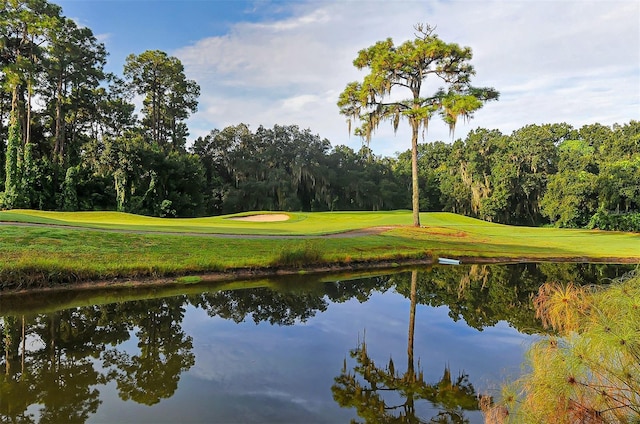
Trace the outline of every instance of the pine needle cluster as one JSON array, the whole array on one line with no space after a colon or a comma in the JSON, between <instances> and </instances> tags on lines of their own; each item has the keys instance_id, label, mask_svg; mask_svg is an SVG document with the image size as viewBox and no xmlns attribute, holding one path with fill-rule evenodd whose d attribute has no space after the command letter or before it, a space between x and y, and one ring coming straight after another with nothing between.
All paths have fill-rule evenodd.
<instances>
[{"instance_id":1,"label":"pine needle cluster","mask_svg":"<svg viewBox=\"0 0 640 424\"><path fill-rule=\"evenodd\" d=\"M503 387L502 400L496 404L482 403L486 423L548 423L569 424L640 423L640 275L635 274L605 286L582 286L548 283L542 286L534 302L537 313L544 324L557 332L538 341L529 348L526 360L527 372L513 384Z\"/></svg>"}]
</instances>

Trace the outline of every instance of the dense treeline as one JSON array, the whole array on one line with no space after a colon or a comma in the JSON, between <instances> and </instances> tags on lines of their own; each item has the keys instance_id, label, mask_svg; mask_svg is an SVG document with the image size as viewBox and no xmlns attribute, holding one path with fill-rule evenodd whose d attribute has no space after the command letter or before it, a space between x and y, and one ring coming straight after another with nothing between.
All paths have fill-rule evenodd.
<instances>
[{"instance_id":1,"label":"dense treeline","mask_svg":"<svg viewBox=\"0 0 640 424\"><path fill-rule=\"evenodd\" d=\"M524 225L540 225L551 223L566 227L591 227L639 231L640 183L640 122L632 121L627 124L608 127L597 124L585 126L578 130L566 124L530 125L505 136L496 130L476 129L465 138L450 144L439 142L419 145L420 184L423 189L421 211L449 211L500 223ZM378 210L410 207L411 158L408 150L397 158L378 158L365 146L358 153L345 146L331 147L328 141L294 126L266 129L261 127L253 134L244 124L214 131L206 137L197 139L192 149L200 158L206 170L208 213L228 213L246 210Z\"/></svg>"},{"instance_id":2,"label":"dense treeline","mask_svg":"<svg viewBox=\"0 0 640 424\"><path fill-rule=\"evenodd\" d=\"M0 178L1 205L5 208L30 208L64 210L91 209L114 209L160 215L193 215L198 213L202 202L198 178L203 175L198 157L187 154L185 149L188 133L184 120L197 109L198 84L186 78L180 61L159 51L150 51L127 57L122 79L104 71L107 53L90 29L81 27L62 15L61 8L44 0L5 0L0 2L0 78L3 89L0 96L0 154L2 158ZM143 96L142 116L137 118L132 100L134 93Z\"/></svg>"},{"instance_id":3,"label":"dense treeline","mask_svg":"<svg viewBox=\"0 0 640 424\"><path fill-rule=\"evenodd\" d=\"M431 210L446 210L500 223L530 225L542 225L550 222L563 227L592 227L640 231L639 219L640 199L640 122L632 121L627 124L610 127L595 124L576 129L567 124L530 125L517 130L507 137L496 130L476 129L465 138L450 145L441 142L421 145L420 166L426 191L423 208ZM400 163L409 161L405 152L399 159Z\"/></svg>"},{"instance_id":4,"label":"dense treeline","mask_svg":"<svg viewBox=\"0 0 640 424\"><path fill-rule=\"evenodd\" d=\"M399 183L403 179L394 174L395 160L375 157L366 146L356 152L345 145L332 148L329 141L295 126L276 126L272 129L260 127L253 134L245 124L212 131L208 136L196 140L192 149L200 159L206 171L206 184L207 213L227 213L249 210L321 211L330 210L375 210L405 208L408 201L408 189Z\"/></svg>"},{"instance_id":5,"label":"dense treeline","mask_svg":"<svg viewBox=\"0 0 640 424\"><path fill-rule=\"evenodd\" d=\"M199 85L186 77L181 61L158 50L128 56L121 77L104 72L107 52L91 31L63 16L61 8L44 0L0 0L0 175L0 208L29 208L53 210L115 210L166 217L200 216L254 210L385 210L411 207L411 152L404 152L396 158L376 157L367 146L357 151L345 146L332 146L328 140L294 125L252 129L242 124L214 130L189 145L186 119L197 110ZM447 210L500 223L531 225L553 224L569 227L591 227L640 231L640 122L633 121L611 127L595 124L576 129L567 124L530 125L505 135L496 130L478 129L451 144L440 142L419 145L420 185L422 189L421 211ZM136 93L144 98L139 117L131 100Z\"/></svg>"}]
</instances>

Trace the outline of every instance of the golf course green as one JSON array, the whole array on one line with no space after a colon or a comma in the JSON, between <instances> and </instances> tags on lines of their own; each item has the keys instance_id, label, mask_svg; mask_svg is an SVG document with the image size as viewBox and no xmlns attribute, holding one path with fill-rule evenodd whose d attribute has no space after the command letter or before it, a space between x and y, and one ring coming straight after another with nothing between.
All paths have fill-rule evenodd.
<instances>
[{"instance_id":1,"label":"golf course green","mask_svg":"<svg viewBox=\"0 0 640 424\"><path fill-rule=\"evenodd\" d=\"M72 283L95 284L131 284L131 280L162 278L179 283L196 282L204 275L232 278L240 274L300 273L328 269L347 269L436 262L439 257L459 259L466 263L495 262L557 261L628 263L640 263L640 234L589 230L519 227L494 224L450 213L421 213L422 228L411 227L411 211L369 212L321 212L311 213L255 212L204 218L181 219L155 218L115 212L49 212L29 210L0 211L0 289L10 290L67 285Z\"/></svg>"}]
</instances>

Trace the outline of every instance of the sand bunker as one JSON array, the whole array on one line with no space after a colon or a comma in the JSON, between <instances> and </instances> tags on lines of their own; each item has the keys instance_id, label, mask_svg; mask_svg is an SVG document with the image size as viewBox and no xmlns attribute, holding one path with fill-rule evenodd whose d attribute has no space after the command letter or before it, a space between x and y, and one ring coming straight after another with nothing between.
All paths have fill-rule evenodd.
<instances>
[{"instance_id":1,"label":"sand bunker","mask_svg":"<svg viewBox=\"0 0 640 424\"><path fill-rule=\"evenodd\" d=\"M253 215L238 217L228 218L232 220L254 222L272 222L285 221L289 219L289 215L285 214L257 214Z\"/></svg>"}]
</instances>

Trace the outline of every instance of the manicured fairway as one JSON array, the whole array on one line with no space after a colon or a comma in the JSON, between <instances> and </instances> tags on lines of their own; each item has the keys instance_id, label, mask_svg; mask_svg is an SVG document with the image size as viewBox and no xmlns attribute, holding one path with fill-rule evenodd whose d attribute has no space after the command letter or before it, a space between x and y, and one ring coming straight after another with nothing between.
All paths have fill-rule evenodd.
<instances>
[{"instance_id":1,"label":"manicured fairway","mask_svg":"<svg viewBox=\"0 0 640 424\"><path fill-rule=\"evenodd\" d=\"M273 271L279 269L307 270L325 266L347 267L384 261L402 263L410 260L427 262L440 256L462 258L464 262L543 260L595 261L640 263L640 234L545 228L514 227L489 223L449 213L422 213L423 228L412 228L410 211L365 212L289 213L290 219L276 222L246 222L220 217L189 219L160 219L110 212L63 213L32 211L0 212L0 220L51 225L24 226L7 223L0 225L0 288L9 288L64 284L78 281L169 276L245 270ZM372 227L383 227L371 233L361 231ZM360 230L342 237L334 234Z\"/></svg>"},{"instance_id":2,"label":"manicured fairway","mask_svg":"<svg viewBox=\"0 0 640 424\"><path fill-rule=\"evenodd\" d=\"M0 212L0 221L27 222L78 227L128 230L191 233L297 235L316 235L341 232L379 226L407 225L411 223L411 213L407 211L375 212L322 212L310 213L288 212L289 219L285 221L267 222L249 222L232 219L238 217L263 214L283 214L279 212L255 212L204 218L174 219L157 218L114 212L57 212L14 210Z\"/></svg>"}]
</instances>

